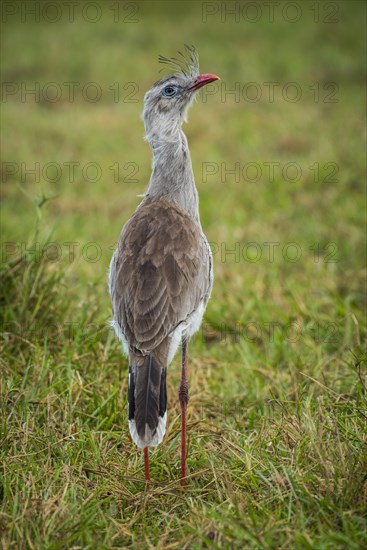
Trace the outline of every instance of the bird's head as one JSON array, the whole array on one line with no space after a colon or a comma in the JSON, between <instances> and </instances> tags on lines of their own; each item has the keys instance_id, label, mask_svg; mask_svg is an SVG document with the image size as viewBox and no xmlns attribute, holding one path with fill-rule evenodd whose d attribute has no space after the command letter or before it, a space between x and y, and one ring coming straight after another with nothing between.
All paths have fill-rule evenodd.
<instances>
[{"instance_id":1,"label":"bird's head","mask_svg":"<svg viewBox=\"0 0 367 550\"><path fill-rule=\"evenodd\" d=\"M152 133L159 138L165 136L167 139L173 133L177 131L177 126L181 125L182 121L186 120L188 110L198 90L209 83L219 79L219 77L213 74L200 74L197 54L195 50L192 46L185 46L185 55L178 51L179 57L170 59L160 56L158 61L176 69L175 73L156 82L150 90L145 94L143 117L148 138Z\"/></svg>"}]
</instances>

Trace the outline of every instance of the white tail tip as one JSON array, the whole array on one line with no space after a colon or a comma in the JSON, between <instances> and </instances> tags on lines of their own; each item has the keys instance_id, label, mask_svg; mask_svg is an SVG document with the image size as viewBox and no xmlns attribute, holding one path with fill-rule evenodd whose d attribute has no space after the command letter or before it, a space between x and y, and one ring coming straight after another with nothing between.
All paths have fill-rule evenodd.
<instances>
[{"instance_id":1,"label":"white tail tip","mask_svg":"<svg viewBox=\"0 0 367 550\"><path fill-rule=\"evenodd\" d=\"M146 425L145 437L143 440L138 434L136 429L135 420L129 420L129 428L131 436L135 444L140 448L150 447L154 447L158 445L162 442L166 430L167 412L165 412L164 416L159 418L158 426L154 435L152 435L152 432L148 425Z\"/></svg>"}]
</instances>

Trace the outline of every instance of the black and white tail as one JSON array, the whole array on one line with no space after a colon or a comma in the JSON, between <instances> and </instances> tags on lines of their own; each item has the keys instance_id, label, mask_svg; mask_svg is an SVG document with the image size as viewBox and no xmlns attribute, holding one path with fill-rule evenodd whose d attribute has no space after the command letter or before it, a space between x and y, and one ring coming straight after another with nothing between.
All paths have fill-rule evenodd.
<instances>
[{"instance_id":1,"label":"black and white tail","mask_svg":"<svg viewBox=\"0 0 367 550\"><path fill-rule=\"evenodd\" d=\"M144 364L138 367L133 365L129 367L128 396L128 416L130 433L135 444L140 448L159 445L162 441L166 430L167 408L166 375L166 368L162 368L151 353L150 355L145 357Z\"/></svg>"}]
</instances>

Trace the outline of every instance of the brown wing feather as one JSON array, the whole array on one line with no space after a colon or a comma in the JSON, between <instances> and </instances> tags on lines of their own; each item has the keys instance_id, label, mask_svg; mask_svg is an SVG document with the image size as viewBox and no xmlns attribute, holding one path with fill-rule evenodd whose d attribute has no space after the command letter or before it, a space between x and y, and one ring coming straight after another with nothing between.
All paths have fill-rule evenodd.
<instances>
[{"instance_id":1,"label":"brown wing feather","mask_svg":"<svg viewBox=\"0 0 367 550\"><path fill-rule=\"evenodd\" d=\"M155 349L177 325L195 310L208 293L210 261L200 226L189 216L169 201L161 199L156 201L144 201L122 230L119 241L111 284L111 290L114 316L120 326L132 350L143 352Z\"/></svg>"}]
</instances>

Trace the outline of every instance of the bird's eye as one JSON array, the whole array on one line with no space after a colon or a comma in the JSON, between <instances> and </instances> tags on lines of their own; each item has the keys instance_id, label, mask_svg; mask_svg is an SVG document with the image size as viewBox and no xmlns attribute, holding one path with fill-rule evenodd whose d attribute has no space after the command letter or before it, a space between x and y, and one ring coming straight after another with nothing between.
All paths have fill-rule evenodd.
<instances>
[{"instance_id":1,"label":"bird's eye","mask_svg":"<svg viewBox=\"0 0 367 550\"><path fill-rule=\"evenodd\" d=\"M163 90L163 95L167 97L171 97L175 96L177 92L177 88L173 86L166 86Z\"/></svg>"}]
</instances>

